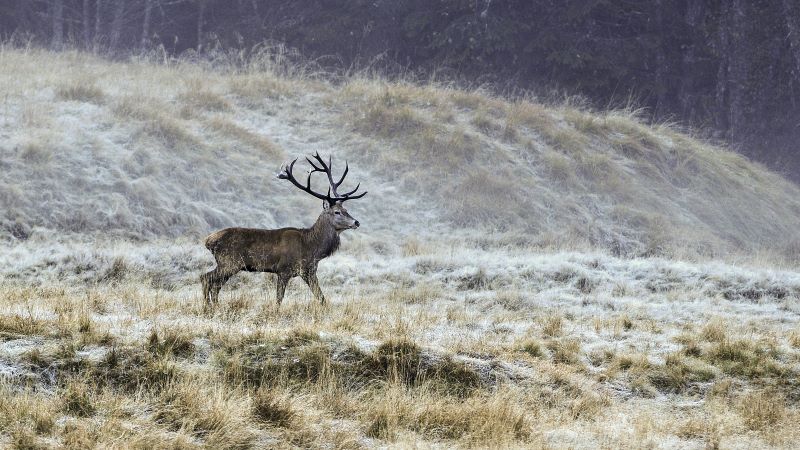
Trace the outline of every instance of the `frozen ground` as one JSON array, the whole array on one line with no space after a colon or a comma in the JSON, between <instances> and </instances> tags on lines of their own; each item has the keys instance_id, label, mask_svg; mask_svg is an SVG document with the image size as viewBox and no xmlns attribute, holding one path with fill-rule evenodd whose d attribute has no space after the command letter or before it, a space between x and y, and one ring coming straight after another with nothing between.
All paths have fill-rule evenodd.
<instances>
[{"instance_id":1,"label":"frozen ground","mask_svg":"<svg viewBox=\"0 0 800 450\"><path fill-rule=\"evenodd\" d=\"M646 126L633 111L590 112L567 104L546 105L533 98L505 99L434 83L423 85L358 76L331 80L269 47L247 59L240 54L209 55L209 60L110 62L91 55L0 47L0 390L0 447L147 448L381 447L686 448L791 448L800 438L800 326L800 272L800 189L732 152L695 139L671 126ZM208 311L201 302L198 276L214 264L201 238L223 226L299 226L312 224L320 205L273 176L283 161L318 150L350 161L352 183L361 182L370 195L347 206L363 227L344 233L341 251L320 265L320 282L331 304L320 308L300 280L293 280L281 309L275 307L272 277L241 273L224 287L220 306Z\"/></svg>"},{"instance_id":2,"label":"frozen ground","mask_svg":"<svg viewBox=\"0 0 800 450\"><path fill-rule=\"evenodd\" d=\"M61 392L64 345L74 346L69 358L87 366L102 365L112 348L145 348L154 333L185 338L191 348L189 355L172 356L179 371L220 377L227 370L220 354L226 343L262 334L278 340L305 332L331 350L334 363L346 347L369 353L391 341L413 342L421 351L422 361L452 360L475 373L481 384L480 395L494 400L513 390L525 432L484 434L465 425L462 438L405 424L400 417L389 423L387 434L373 434L369 417L326 410L314 377L272 386L312 402L321 401L318 425L306 424L321 435L313 445L334 445L325 424L344 414L349 435L359 445L444 443L589 448L600 446L704 448L715 443L724 447L791 447L797 436L800 359L800 276L798 272L736 266L719 262L687 263L656 258L620 259L597 253L557 252L497 248L485 249L413 240L388 248L374 245L367 237L346 238L342 252L320 264L320 279L331 305L319 309L300 280L293 281L281 310L275 310L272 278L259 274L241 274L224 288L220 307L204 312L196 276L213 265L208 253L194 242L59 244L32 243L3 248L2 318L7 331L16 317L44 324L42 335L21 330L3 332L0 347L0 369L8 390L32 385L42 392ZM285 439L297 430L254 426L254 439ZM781 406L778 413L749 412L745 403L753 399ZM144 409L133 415L157 432L160 426ZM724 346L744 345L735 356L719 356ZM46 366L30 362L37 358L50 361ZM97 411L94 421L110 420ZM354 399L368 395L356 389ZM300 357L285 364L303 364ZM775 368L763 371L750 364ZM449 399L455 406L467 400Z\"/></svg>"}]
</instances>

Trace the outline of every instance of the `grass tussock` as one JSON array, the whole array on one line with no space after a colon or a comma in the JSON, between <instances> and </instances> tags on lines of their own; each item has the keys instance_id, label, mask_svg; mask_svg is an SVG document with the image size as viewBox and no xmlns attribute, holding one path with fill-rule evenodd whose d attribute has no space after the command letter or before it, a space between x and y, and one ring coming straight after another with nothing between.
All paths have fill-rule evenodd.
<instances>
[{"instance_id":1,"label":"grass tussock","mask_svg":"<svg viewBox=\"0 0 800 450\"><path fill-rule=\"evenodd\" d=\"M266 153L271 156L283 156L285 153L281 148L267 137L263 135L248 129L227 118L220 116L214 116L209 119L207 123L210 128L218 133L252 148Z\"/></svg>"},{"instance_id":2,"label":"grass tussock","mask_svg":"<svg viewBox=\"0 0 800 450\"><path fill-rule=\"evenodd\" d=\"M231 93L241 98L244 103L251 107L263 106L264 99L276 100L293 95L296 92L291 83L285 80L265 74L252 74L232 77L229 83L229 88Z\"/></svg>"},{"instance_id":3,"label":"grass tussock","mask_svg":"<svg viewBox=\"0 0 800 450\"><path fill-rule=\"evenodd\" d=\"M193 109L218 112L223 111L227 111L231 109L231 105L229 101L219 94L200 88L202 89L190 89L179 96L179 101L183 103L185 106Z\"/></svg>"},{"instance_id":4,"label":"grass tussock","mask_svg":"<svg viewBox=\"0 0 800 450\"><path fill-rule=\"evenodd\" d=\"M35 318L31 316L26 316L15 314L13 315L4 315L0 316L0 337L5 336L10 337L16 335L28 336L33 335L40 335L49 333L52 329L52 325L50 322Z\"/></svg>"},{"instance_id":5,"label":"grass tussock","mask_svg":"<svg viewBox=\"0 0 800 450\"><path fill-rule=\"evenodd\" d=\"M424 132L431 133L434 132L424 127L422 119L409 107L391 108L384 104L383 100L377 99L367 105L361 110L355 111L354 130L361 133L369 135L375 135L388 138L406 135L418 134Z\"/></svg>"},{"instance_id":6,"label":"grass tussock","mask_svg":"<svg viewBox=\"0 0 800 450\"><path fill-rule=\"evenodd\" d=\"M56 90L56 97L61 100L66 101L72 101L102 105L105 100L106 96L102 89L94 83L83 80L77 80L70 83L60 85Z\"/></svg>"},{"instance_id":7,"label":"grass tussock","mask_svg":"<svg viewBox=\"0 0 800 450\"><path fill-rule=\"evenodd\" d=\"M170 385L161 393L155 413L155 420L173 430L179 430L203 439L208 446L220 448L249 448L253 443L254 436L248 431L249 413L245 397L235 391L225 390L220 386L203 384L191 379L178 381Z\"/></svg>"},{"instance_id":8,"label":"grass tussock","mask_svg":"<svg viewBox=\"0 0 800 450\"><path fill-rule=\"evenodd\" d=\"M43 165L49 163L53 157L53 145L49 138L44 137L28 139L22 142L17 149L20 158L28 163L39 165Z\"/></svg>"},{"instance_id":9,"label":"grass tussock","mask_svg":"<svg viewBox=\"0 0 800 450\"><path fill-rule=\"evenodd\" d=\"M92 417L96 412L96 408L94 402L94 396L87 385L84 381L73 380L64 388L64 392L61 396L64 402L63 407L64 412L77 417Z\"/></svg>"},{"instance_id":10,"label":"grass tussock","mask_svg":"<svg viewBox=\"0 0 800 450\"><path fill-rule=\"evenodd\" d=\"M191 132L182 121L166 114L171 108L158 101L144 97L125 97L117 102L113 108L114 114L125 120L135 120L140 122L142 132L160 142L168 148L192 148L201 147L200 142Z\"/></svg>"},{"instance_id":11,"label":"grass tussock","mask_svg":"<svg viewBox=\"0 0 800 450\"><path fill-rule=\"evenodd\" d=\"M738 407L742 414L746 426L752 430L757 431L763 431L779 425L779 424L787 415L785 403L786 401L781 393L771 390L763 390L748 393L742 396L738 403Z\"/></svg>"},{"instance_id":12,"label":"grass tussock","mask_svg":"<svg viewBox=\"0 0 800 450\"><path fill-rule=\"evenodd\" d=\"M252 415L260 422L273 426L291 428L296 420L298 420L298 414L287 398L279 396L272 390L263 388L256 391L252 401Z\"/></svg>"}]
</instances>

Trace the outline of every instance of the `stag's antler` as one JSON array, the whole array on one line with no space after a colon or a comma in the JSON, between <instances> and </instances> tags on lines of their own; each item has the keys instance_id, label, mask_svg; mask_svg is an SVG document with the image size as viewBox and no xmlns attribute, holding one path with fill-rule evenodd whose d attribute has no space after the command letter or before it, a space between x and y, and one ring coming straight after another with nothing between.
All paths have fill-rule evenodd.
<instances>
[{"instance_id":1,"label":"stag's antler","mask_svg":"<svg viewBox=\"0 0 800 450\"><path fill-rule=\"evenodd\" d=\"M293 175L293 166L297 162L297 158L292 161L288 166L285 164L281 166L281 169L277 176L280 179L286 179L302 190L318 198L326 201L332 206L337 202L343 202L347 200L356 199L360 198L367 194L367 191L357 195L354 195L360 186L360 182L352 191L339 195L337 189L343 182L349 170L349 166L346 161L346 167L341 177L338 182L334 182L332 174L332 159L329 155L329 160L327 165L316 151L314 158L319 166L307 156L306 159L312 167L307 176L306 187L299 183ZM322 172L326 174L329 182L329 187L327 195L325 195L315 192L311 189L311 175L316 172Z\"/></svg>"}]
</instances>

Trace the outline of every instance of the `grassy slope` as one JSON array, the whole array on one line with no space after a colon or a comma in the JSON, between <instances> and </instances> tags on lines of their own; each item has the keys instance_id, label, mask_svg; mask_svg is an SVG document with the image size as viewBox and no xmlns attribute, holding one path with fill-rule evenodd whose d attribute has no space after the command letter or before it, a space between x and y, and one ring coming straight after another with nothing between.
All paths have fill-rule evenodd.
<instances>
[{"instance_id":1,"label":"grassy slope","mask_svg":"<svg viewBox=\"0 0 800 450\"><path fill-rule=\"evenodd\" d=\"M798 237L799 189L735 154L700 143L667 127L647 128L626 112L591 114L568 106L548 107L527 100L511 103L479 93L353 78L337 85L320 82L263 58L255 69L232 73L191 64L108 63L88 55L0 50L0 169L0 223L6 236L0 259L0 446L70 445L147 448L166 443L176 448L290 446L340 448L391 445L574 447L790 447L800 438L797 379L800 372L800 275L795 271L740 268L708 258L758 250L771 262L793 261ZM273 177L281 161L317 150L351 161L352 178L371 192L350 209L365 226L345 234L342 251L320 265L320 280L332 306L314 306L304 285L292 283L282 309L275 310L270 277L239 275L226 286L220 307L210 312L202 310L196 276L214 264L196 237L224 225L279 226L311 223L320 205ZM683 263L660 257L626 258L609 255L704 256L705 263Z\"/></svg>"},{"instance_id":2,"label":"grassy slope","mask_svg":"<svg viewBox=\"0 0 800 450\"><path fill-rule=\"evenodd\" d=\"M85 55L3 50L0 90L4 103L0 123L2 168L0 230L26 236L35 228L83 233L97 231L139 237L198 235L226 225L278 226L313 220L317 203L273 177L281 161L318 150L353 162L352 182L359 181L370 191L369 199L352 206L370 230L417 233L432 230L501 231L513 242L595 247L625 255L689 253L713 256L738 251L796 249L800 236L800 189L736 154L701 143L667 127L647 127L625 112L594 114L566 106L548 107L529 101L508 102L478 93L433 86L422 87L354 78L336 86L299 77L278 76L278 65L228 75L189 64L160 66L143 63L110 63Z\"/></svg>"}]
</instances>

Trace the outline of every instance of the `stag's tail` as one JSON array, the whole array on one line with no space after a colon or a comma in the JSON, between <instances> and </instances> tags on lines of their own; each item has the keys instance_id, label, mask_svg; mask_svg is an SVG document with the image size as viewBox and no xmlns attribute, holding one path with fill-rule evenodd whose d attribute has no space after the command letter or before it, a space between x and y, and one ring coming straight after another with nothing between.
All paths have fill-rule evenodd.
<instances>
[{"instance_id":1,"label":"stag's tail","mask_svg":"<svg viewBox=\"0 0 800 450\"><path fill-rule=\"evenodd\" d=\"M221 239L229 230L228 229L224 229L215 232L209 235L205 240L205 247L213 252L216 248L218 244Z\"/></svg>"}]
</instances>

